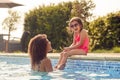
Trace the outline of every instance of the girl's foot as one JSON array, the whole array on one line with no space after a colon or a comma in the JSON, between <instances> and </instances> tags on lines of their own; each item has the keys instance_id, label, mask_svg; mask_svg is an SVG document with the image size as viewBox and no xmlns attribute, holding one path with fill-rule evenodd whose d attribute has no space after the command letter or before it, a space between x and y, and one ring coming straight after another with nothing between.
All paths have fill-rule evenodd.
<instances>
[{"instance_id":1,"label":"girl's foot","mask_svg":"<svg viewBox=\"0 0 120 80\"><path fill-rule=\"evenodd\" d=\"M54 70L57 70L58 65L56 65L55 67L54 65Z\"/></svg>"},{"instance_id":2,"label":"girl's foot","mask_svg":"<svg viewBox=\"0 0 120 80\"><path fill-rule=\"evenodd\" d=\"M57 69L62 70L65 68L65 64L61 64L63 65L59 65L58 64Z\"/></svg>"}]
</instances>

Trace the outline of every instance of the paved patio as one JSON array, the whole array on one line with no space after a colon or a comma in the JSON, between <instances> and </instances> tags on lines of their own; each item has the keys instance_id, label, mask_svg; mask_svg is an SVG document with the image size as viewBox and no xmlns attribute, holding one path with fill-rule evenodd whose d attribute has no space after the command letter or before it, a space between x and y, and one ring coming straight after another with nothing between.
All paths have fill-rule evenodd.
<instances>
[{"instance_id":1,"label":"paved patio","mask_svg":"<svg viewBox=\"0 0 120 80\"><path fill-rule=\"evenodd\" d=\"M74 59L87 60L100 60L113 61L120 61L120 53L88 53L88 55L77 55L69 57L70 59ZM0 53L0 56L3 56L1 55L6 56L21 56L28 57L30 56L26 53ZM59 53L48 53L48 57L51 58L59 58L60 54L59 56Z\"/></svg>"}]
</instances>

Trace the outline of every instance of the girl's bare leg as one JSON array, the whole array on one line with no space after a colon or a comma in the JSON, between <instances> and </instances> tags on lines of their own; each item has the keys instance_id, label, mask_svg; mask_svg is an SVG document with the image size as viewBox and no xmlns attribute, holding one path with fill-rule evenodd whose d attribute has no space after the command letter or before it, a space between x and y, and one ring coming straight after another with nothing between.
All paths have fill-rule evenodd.
<instances>
[{"instance_id":1,"label":"girl's bare leg","mask_svg":"<svg viewBox=\"0 0 120 80\"><path fill-rule=\"evenodd\" d=\"M62 52L60 53L60 57L58 61L58 62L54 68L57 68L58 66L61 62L64 52Z\"/></svg>"},{"instance_id":2,"label":"girl's bare leg","mask_svg":"<svg viewBox=\"0 0 120 80\"><path fill-rule=\"evenodd\" d=\"M57 66L57 69L63 70L67 61L68 55L67 53L64 53L61 59L61 60Z\"/></svg>"},{"instance_id":3,"label":"girl's bare leg","mask_svg":"<svg viewBox=\"0 0 120 80\"><path fill-rule=\"evenodd\" d=\"M60 62L59 63L58 67L56 68L61 69L62 66L63 68L63 64L64 66L66 62L68 57L74 55L86 55L86 52L84 50L80 49L76 49L69 51L63 54L63 57L62 57Z\"/></svg>"}]
</instances>

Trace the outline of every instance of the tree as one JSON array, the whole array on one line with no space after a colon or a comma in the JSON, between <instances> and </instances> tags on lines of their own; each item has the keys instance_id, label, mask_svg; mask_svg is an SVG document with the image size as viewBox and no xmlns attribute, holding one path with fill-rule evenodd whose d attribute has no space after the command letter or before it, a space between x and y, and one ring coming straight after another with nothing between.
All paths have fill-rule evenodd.
<instances>
[{"instance_id":1,"label":"tree","mask_svg":"<svg viewBox=\"0 0 120 80\"><path fill-rule=\"evenodd\" d=\"M85 4L86 2L86 5L84 5L80 8L79 7L81 7L81 6L81 2L78 3L79 5L80 6L76 8L73 7L74 1L70 2L65 2L57 4L58 5L53 4L46 6L40 6L32 10L27 13L26 12L25 18L25 22L24 27L25 31L29 31L31 33L30 37L32 37L36 35L37 34L46 34L48 35L48 39L52 42L52 47L56 50L60 50L64 47L62 46L69 46L72 41L71 35L69 34L68 33L68 23L66 23L70 18L77 15L78 13L73 14L72 16L71 11L75 9L79 8L80 9L80 10L85 7L87 8L88 6L92 6L92 4L90 3L86 1L85 0L82 4L84 3ZM89 10L93 7L89 7L88 9L83 9L85 10L80 12L82 13L79 13L80 14L84 13L83 14L86 20L89 17L87 16L92 16L89 14ZM90 4L88 5L87 5L88 3ZM86 10L86 14L85 12ZM79 17L81 17L80 15Z\"/></svg>"},{"instance_id":2,"label":"tree","mask_svg":"<svg viewBox=\"0 0 120 80\"><path fill-rule=\"evenodd\" d=\"M76 0L72 2L72 8L71 13L71 17L76 16L81 18L86 29L88 29L88 21L91 16L92 16L91 10L95 8L95 4L90 0Z\"/></svg>"},{"instance_id":3,"label":"tree","mask_svg":"<svg viewBox=\"0 0 120 80\"><path fill-rule=\"evenodd\" d=\"M20 14L19 16L18 12L10 10L8 12L8 17L5 18L2 24L3 25L3 29L8 30L8 39L6 45L6 52L8 52L8 46L10 38L11 34L10 36L11 32L12 31L13 31L17 29L18 28L14 25L17 24L20 19Z\"/></svg>"},{"instance_id":4,"label":"tree","mask_svg":"<svg viewBox=\"0 0 120 80\"><path fill-rule=\"evenodd\" d=\"M114 47L119 46L119 41L120 35L119 37L120 31L120 18L119 14L120 16L120 11L119 11L115 13L109 13L108 15L101 17L100 17L93 21L89 24L89 33L91 37L91 50L102 49L112 49Z\"/></svg>"},{"instance_id":5,"label":"tree","mask_svg":"<svg viewBox=\"0 0 120 80\"><path fill-rule=\"evenodd\" d=\"M37 34L46 34L48 35L48 39L52 42L52 45L54 49L60 49L62 45L63 46L66 45L68 41L66 40L70 40L68 38L68 32L67 34L66 29L67 23L65 22L69 19L71 10L71 3L63 3L56 5L52 4L48 6L41 6L38 8L33 10L26 14L25 21L25 28L24 26L25 31L29 31L31 34L30 36L32 37L36 35Z\"/></svg>"},{"instance_id":6,"label":"tree","mask_svg":"<svg viewBox=\"0 0 120 80\"><path fill-rule=\"evenodd\" d=\"M21 43L22 51L27 53L27 46L29 45L27 45L29 41L27 40L29 40L30 32L28 31L24 31L22 36L21 39ZM26 45L26 43L27 43L27 44Z\"/></svg>"}]
</instances>

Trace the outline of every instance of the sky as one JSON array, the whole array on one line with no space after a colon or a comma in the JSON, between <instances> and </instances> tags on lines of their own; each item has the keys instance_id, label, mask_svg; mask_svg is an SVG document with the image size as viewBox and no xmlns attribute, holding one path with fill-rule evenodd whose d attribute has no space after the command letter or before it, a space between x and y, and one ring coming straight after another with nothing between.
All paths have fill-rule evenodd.
<instances>
[{"instance_id":1,"label":"sky","mask_svg":"<svg viewBox=\"0 0 120 80\"><path fill-rule=\"evenodd\" d=\"M25 6L21 6L12 8L7 9L9 8L0 8L0 15L1 13L0 18L0 34L5 33L7 33L7 31L5 31L1 28L3 27L2 24L3 20L7 17L8 13L8 11L9 9L17 11L22 15L22 17L21 15L22 19L17 26L18 29L10 34L14 37L16 37L20 38L22 36L23 32L23 28L24 20L23 22L24 16L23 18L24 13L25 13L34 8L40 5L44 5L42 4L49 5L51 3L56 3L54 4L67 1L74 1L72 0L11 0L11 1L19 3L24 5ZM113 12L120 11L120 0L93 0L93 4L94 2L96 6L94 10L92 11L93 15L94 16L96 17L103 16L109 13Z\"/></svg>"}]
</instances>

